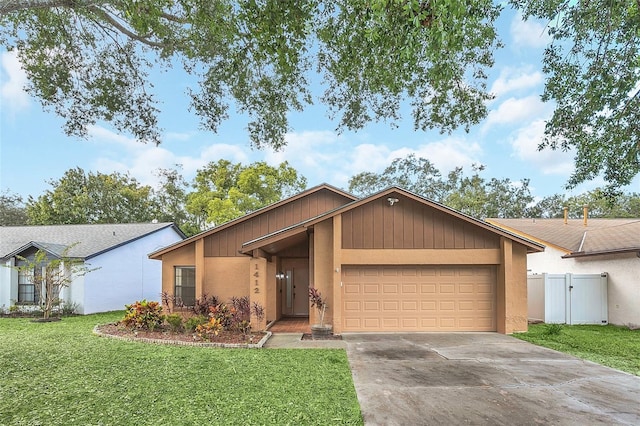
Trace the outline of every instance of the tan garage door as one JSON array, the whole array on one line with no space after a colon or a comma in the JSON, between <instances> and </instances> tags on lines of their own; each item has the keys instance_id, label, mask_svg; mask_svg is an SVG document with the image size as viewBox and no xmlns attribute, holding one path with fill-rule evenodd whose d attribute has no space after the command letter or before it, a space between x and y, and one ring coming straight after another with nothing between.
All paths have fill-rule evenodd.
<instances>
[{"instance_id":1,"label":"tan garage door","mask_svg":"<svg viewBox=\"0 0 640 426\"><path fill-rule=\"evenodd\" d=\"M342 275L343 283L342 324L344 332L353 331L496 331L496 279L495 266L344 266Z\"/></svg>"}]
</instances>

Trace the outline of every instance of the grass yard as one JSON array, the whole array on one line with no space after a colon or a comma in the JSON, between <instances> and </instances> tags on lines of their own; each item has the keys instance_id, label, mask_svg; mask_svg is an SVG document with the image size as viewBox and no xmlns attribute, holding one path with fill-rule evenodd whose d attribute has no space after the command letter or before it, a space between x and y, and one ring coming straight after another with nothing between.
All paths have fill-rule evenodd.
<instances>
[{"instance_id":1,"label":"grass yard","mask_svg":"<svg viewBox=\"0 0 640 426\"><path fill-rule=\"evenodd\" d=\"M629 330L628 328L611 325L602 326L598 325L579 325L569 326L565 325L558 327L554 325L540 324L530 325L528 333L517 333L512 336L532 343L566 353L607 366L640 376L640 330ZM554 328L561 330L558 334L548 333Z\"/></svg>"},{"instance_id":2,"label":"grass yard","mask_svg":"<svg viewBox=\"0 0 640 426\"><path fill-rule=\"evenodd\" d=\"M28 319L0 319L0 425L76 425L241 424L363 424L345 351L341 350L246 350L154 345L95 337L91 332L94 325L121 319L123 314L119 312L67 318L55 323L33 323Z\"/></svg>"}]
</instances>

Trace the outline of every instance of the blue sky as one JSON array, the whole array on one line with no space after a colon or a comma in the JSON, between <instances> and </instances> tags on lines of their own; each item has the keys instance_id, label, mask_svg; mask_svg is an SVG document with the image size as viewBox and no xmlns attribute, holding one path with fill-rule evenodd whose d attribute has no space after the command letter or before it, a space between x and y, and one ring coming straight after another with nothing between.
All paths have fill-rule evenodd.
<instances>
[{"instance_id":1,"label":"blue sky","mask_svg":"<svg viewBox=\"0 0 640 426\"><path fill-rule=\"evenodd\" d=\"M458 166L470 171L473 163L486 165L483 177L509 178L515 181L528 177L533 195L539 198L556 193L577 194L604 184L598 179L567 192L563 187L573 168L573 154L559 151L536 151L544 130L544 121L552 114L552 105L541 103L544 79L541 69L542 52L547 42L542 22L523 21L517 13L506 9L499 21L500 36L506 46L496 53L496 65L492 71L489 86L496 97L489 105L490 112L487 118L468 133L461 130L450 135L433 132L414 131L410 114L405 114L405 119L396 130L383 123L372 123L359 132L335 132L336 122L329 120L322 105L316 105L289 117L293 129L287 136L288 146L280 152L252 149L249 145L244 117L234 116L215 134L199 130L197 117L188 112L188 101L185 91L188 77L180 72L164 74L155 83L163 103L160 124L164 130L162 144L158 147L135 142L131 136L119 133L109 126L98 125L91 128L88 141L67 137L62 130L62 120L50 112L43 112L39 104L22 90L25 78L15 57L6 51L0 53L0 190L36 197L52 187L46 182L61 177L66 170L79 166L86 171L128 173L144 184L155 185L154 170L182 165L182 175L190 181L200 167L222 158L243 163L263 160L274 165L286 160L309 180L309 187L324 182L346 189L349 177L364 171L379 172L395 158L413 153L427 158L444 173ZM636 178L627 191L640 192L640 179Z\"/></svg>"}]
</instances>

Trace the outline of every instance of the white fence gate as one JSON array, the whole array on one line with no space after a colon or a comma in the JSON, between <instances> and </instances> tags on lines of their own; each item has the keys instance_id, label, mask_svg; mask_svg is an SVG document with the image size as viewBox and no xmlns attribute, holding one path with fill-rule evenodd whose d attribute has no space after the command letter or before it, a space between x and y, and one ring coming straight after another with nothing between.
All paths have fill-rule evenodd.
<instances>
[{"instance_id":1,"label":"white fence gate","mask_svg":"<svg viewBox=\"0 0 640 426\"><path fill-rule=\"evenodd\" d=\"M538 320L547 323L584 324L608 324L607 285L608 273L596 274L549 274L545 273L537 275L528 275L528 316L530 320Z\"/></svg>"}]
</instances>

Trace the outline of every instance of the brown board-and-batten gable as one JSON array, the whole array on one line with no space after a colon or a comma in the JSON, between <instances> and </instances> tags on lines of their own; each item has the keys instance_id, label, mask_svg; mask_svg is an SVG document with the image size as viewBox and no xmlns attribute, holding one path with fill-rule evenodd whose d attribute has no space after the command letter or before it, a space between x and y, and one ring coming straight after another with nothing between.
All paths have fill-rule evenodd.
<instances>
[{"instance_id":1,"label":"brown board-and-batten gable","mask_svg":"<svg viewBox=\"0 0 640 426\"><path fill-rule=\"evenodd\" d=\"M342 249L494 249L499 247L499 236L488 230L480 228L475 224L442 211L399 192L393 192L387 197L379 197L342 213ZM387 198L393 198L393 205Z\"/></svg>"},{"instance_id":2,"label":"brown board-and-batten gable","mask_svg":"<svg viewBox=\"0 0 640 426\"><path fill-rule=\"evenodd\" d=\"M264 247L287 238L306 229L312 229L315 225L338 215L342 216L341 243L342 249L496 249L500 248L500 238L503 237L526 246L527 252L537 252L545 250L543 245L506 231L486 222L476 219L438 203L397 187L392 187L378 193L349 203L310 219L294 225L287 229L246 241L242 249L244 253L249 253L254 249Z\"/></svg>"},{"instance_id":3,"label":"brown board-and-batten gable","mask_svg":"<svg viewBox=\"0 0 640 426\"><path fill-rule=\"evenodd\" d=\"M286 202L260 214L249 217L242 221L213 234L206 236L204 240L204 257L219 257L242 256L239 251L244 243L280 230L314 217L348 203L354 199L341 192L336 192L333 188L322 186L321 189L307 193L302 196L292 197Z\"/></svg>"}]
</instances>

